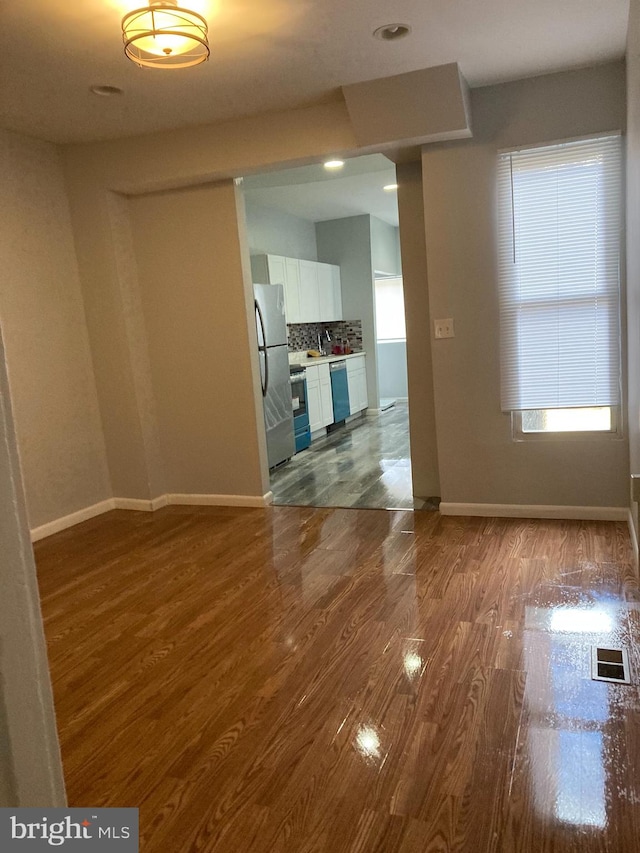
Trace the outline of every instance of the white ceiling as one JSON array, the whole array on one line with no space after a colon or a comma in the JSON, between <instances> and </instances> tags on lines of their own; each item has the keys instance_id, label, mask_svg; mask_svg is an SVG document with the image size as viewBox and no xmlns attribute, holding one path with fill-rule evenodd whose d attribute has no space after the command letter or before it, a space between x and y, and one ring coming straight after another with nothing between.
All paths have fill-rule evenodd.
<instances>
[{"instance_id":1,"label":"white ceiling","mask_svg":"<svg viewBox=\"0 0 640 853\"><path fill-rule=\"evenodd\" d=\"M314 222L329 220L364 214L371 214L391 225L398 226L397 193L384 191L383 187L396 181L395 166L382 154L363 156L346 161L344 167L338 172L329 172L321 165L313 165L244 178L243 188L247 204L274 209Z\"/></svg>"},{"instance_id":2,"label":"white ceiling","mask_svg":"<svg viewBox=\"0 0 640 853\"><path fill-rule=\"evenodd\" d=\"M102 139L212 122L260 112L306 105L339 97L339 86L455 61L473 86L605 61L624 55L629 0L347 0L191 0L189 6L208 17L212 52L210 61L196 68L174 71L139 69L123 56L119 22L124 13L145 4L144 0L4 0L0 36L0 125L57 142ZM371 33L376 27L393 22L408 23L414 30L408 38L393 43L373 39ZM124 88L123 97L101 98L89 93L89 86L106 84Z\"/></svg>"}]
</instances>

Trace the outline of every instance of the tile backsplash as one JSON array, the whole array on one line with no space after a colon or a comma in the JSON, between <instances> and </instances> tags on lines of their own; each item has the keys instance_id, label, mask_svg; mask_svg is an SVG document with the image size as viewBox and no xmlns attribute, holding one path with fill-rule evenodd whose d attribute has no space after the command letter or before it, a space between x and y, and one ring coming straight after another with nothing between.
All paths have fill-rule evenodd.
<instances>
[{"instance_id":1,"label":"tile backsplash","mask_svg":"<svg viewBox=\"0 0 640 853\"><path fill-rule=\"evenodd\" d=\"M287 325L289 350L293 352L298 351L305 351L309 349L318 349L317 336L327 330L331 336L333 342L337 340L348 340L352 351L356 352L363 350L362 323L359 319L351 321L338 321L326 323L303 323ZM330 349L331 345L324 343L324 349Z\"/></svg>"}]
</instances>

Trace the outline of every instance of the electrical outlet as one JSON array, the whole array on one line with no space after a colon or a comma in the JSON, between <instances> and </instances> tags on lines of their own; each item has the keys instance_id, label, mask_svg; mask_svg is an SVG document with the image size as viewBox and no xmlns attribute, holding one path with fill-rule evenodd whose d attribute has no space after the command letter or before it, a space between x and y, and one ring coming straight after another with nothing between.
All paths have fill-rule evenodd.
<instances>
[{"instance_id":1,"label":"electrical outlet","mask_svg":"<svg viewBox=\"0 0 640 853\"><path fill-rule=\"evenodd\" d=\"M435 336L436 339L451 338L455 337L454 330L454 322L452 318L434 320Z\"/></svg>"}]
</instances>

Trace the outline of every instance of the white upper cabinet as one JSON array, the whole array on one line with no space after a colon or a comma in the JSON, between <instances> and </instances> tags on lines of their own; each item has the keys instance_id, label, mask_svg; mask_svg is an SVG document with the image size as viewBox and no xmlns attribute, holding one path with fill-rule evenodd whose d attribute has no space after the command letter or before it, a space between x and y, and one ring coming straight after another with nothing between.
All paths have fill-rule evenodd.
<instances>
[{"instance_id":1,"label":"white upper cabinet","mask_svg":"<svg viewBox=\"0 0 640 853\"><path fill-rule=\"evenodd\" d=\"M300 274L299 263L297 259L285 258L285 310L287 322L300 322L300 319L288 319L291 318L299 318L301 313L300 304Z\"/></svg>"},{"instance_id":2,"label":"white upper cabinet","mask_svg":"<svg viewBox=\"0 0 640 853\"><path fill-rule=\"evenodd\" d=\"M270 284L281 284L285 285L287 276L286 267L286 258L282 256L270 255L267 258L269 281Z\"/></svg>"},{"instance_id":3,"label":"white upper cabinet","mask_svg":"<svg viewBox=\"0 0 640 853\"><path fill-rule=\"evenodd\" d=\"M299 260L300 276L300 318L299 322L308 323L318 322L320 319L320 307L318 283L318 263L311 261Z\"/></svg>"},{"instance_id":4,"label":"white upper cabinet","mask_svg":"<svg viewBox=\"0 0 640 853\"><path fill-rule=\"evenodd\" d=\"M280 283L284 284L286 319L288 323L313 323L343 320L340 270L339 266L273 255L256 255L251 258L252 273L254 282L276 284Z\"/></svg>"}]
</instances>

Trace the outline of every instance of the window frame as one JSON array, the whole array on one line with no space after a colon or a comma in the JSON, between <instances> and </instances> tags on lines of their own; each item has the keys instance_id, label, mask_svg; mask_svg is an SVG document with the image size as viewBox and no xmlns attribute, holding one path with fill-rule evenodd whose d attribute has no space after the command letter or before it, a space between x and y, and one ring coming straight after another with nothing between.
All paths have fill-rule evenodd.
<instances>
[{"instance_id":1,"label":"window frame","mask_svg":"<svg viewBox=\"0 0 640 853\"><path fill-rule=\"evenodd\" d=\"M624 253L625 249L625 189L624 178L626 166L624 141L624 133L618 129L608 131L500 149L497 151L498 157L518 152L563 145L568 143L595 140L607 137L617 137L621 139L620 184L621 225L619 240L618 315L618 342L620 350L620 394L619 403L607 406L611 412L611 429L607 430L552 431L536 432L522 430L523 410L501 411L510 416L512 440L516 442L543 441L568 441L621 440L625 437L626 397L624 390L625 386L626 364L624 356L626 349L626 314ZM502 233L498 230L498 240Z\"/></svg>"},{"instance_id":2,"label":"window frame","mask_svg":"<svg viewBox=\"0 0 640 853\"><path fill-rule=\"evenodd\" d=\"M404 282L402 273L384 273L376 271L374 275L373 287L376 345L381 345L395 343L406 343L407 338L406 333L406 314L404 300ZM400 284L399 290L402 298L402 318L404 329L404 337L383 338L379 337L378 319L378 302L377 287L379 282L392 281L399 280Z\"/></svg>"},{"instance_id":3,"label":"window frame","mask_svg":"<svg viewBox=\"0 0 640 853\"><path fill-rule=\"evenodd\" d=\"M611 410L611 429L607 430L551 431L524 431L522 427L522 420L523 410L514 410L510 412L512 438L514 442L544 441L589 440L599 439L608 441L615 440L622 440L624 436L623 426L624 422L622 405L606 407Z\"/></svg>"}]
</instances>

